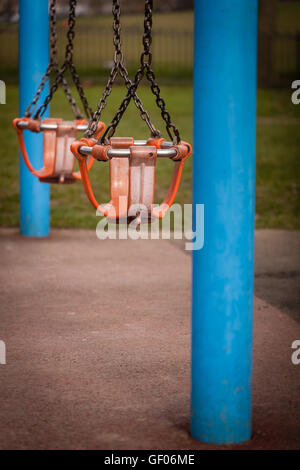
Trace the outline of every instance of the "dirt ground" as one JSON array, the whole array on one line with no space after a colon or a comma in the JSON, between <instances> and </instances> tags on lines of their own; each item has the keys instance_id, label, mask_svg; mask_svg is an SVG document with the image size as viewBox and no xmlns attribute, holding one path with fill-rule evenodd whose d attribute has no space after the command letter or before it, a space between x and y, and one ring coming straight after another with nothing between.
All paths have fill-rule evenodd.
<instances>
[{"instance_id":1,"label":"dirt ground","mask_svg":"<svg viewBox=\"0 0 300 470\"><path fill-rule=\"evenodd\" d=\"M178 243L167 241L99 241L93 231L73 230L53 230L50 238L38 240L21 237L16 230L2 229L0 233L1 265L1 305L0 340L5 341L7 350L6 365L0 365L0 449L205 449L214 447L193 440L189 435L190 287L191 259ZM220 448L259 449L300 449L300 367L291 363L291 343L300 338L299 309L299 232L263 231L256 232L256 287L254 341L253 411L253 437L247 444Z\"/></svg>"}]
</instances>

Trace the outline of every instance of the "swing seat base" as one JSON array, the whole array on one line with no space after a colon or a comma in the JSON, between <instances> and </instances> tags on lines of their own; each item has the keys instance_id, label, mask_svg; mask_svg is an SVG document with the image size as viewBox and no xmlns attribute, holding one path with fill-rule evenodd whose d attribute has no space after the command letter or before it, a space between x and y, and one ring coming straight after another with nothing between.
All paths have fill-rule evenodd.
<instances>
[{"instance_id":1,"label":"swing seat base","mask_svg":"<svg viewBox=\"0 0 300 470\"><path fill-rule=\"evenodd\" d=\"M78 180L73 177L64 177L62 174L61 176L45 177L39 177L39 181L43 183L56 184L73 184Z\"/></svg>"}]
</instances>

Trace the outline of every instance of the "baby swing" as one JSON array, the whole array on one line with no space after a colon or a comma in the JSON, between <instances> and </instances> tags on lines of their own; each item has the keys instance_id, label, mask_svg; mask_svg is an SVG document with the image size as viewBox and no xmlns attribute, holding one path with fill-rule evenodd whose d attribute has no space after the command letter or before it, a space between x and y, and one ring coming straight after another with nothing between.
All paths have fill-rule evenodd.
<instances>
[{"instance_id":1,"label":"baby swing","mask_svg":"<svg viewBox=\"0 0 300 470\"><path fill-rule=\"evenodd\" d=\"M113 22L115 52L114 57L114 64L108 81L96 110L90 122L84 138L72 143L71 150L78 160L81 176L85 191L92 205L102 214L110 219L120 222L128 222L134 220L138 223L151 221L153 217L163 218L174 200L180 183L184 163L193 149L189 143L181 141L179 131L172 122L164 100L160 95L160 90L151 66L152 58L151 46L152 40L152 14L153 0L145 0L145 10L143 44L143 50L140 61L140 66L132 83L128 77L121 48L120 5L119 0L113 0ZM151 135L148 139L143 141L135 140L131 137L114 137L116 129L132 98L140 112L140 116L148 125ZM101 206L95 198L91 185L88 172L89 155L98 161L109 162L111 199L108 204ZM127 93L113 119L102 136L97 136L97 126L118 71L125 81ZM157 105L160 109L171 143L165 140L151 122L149 115L137 95L136 91L144 75L150 83L151 92L155 95ZM174 168L172 180L166 196L160 205L153 208L155 184L155 175L156 159L165 157L174 161Z\"/></svg>"},{"instance_id":2,"label":"baby swing","mask_svg":"<svg viewBox=\"0 0 300 470\"><path fill-rule=\"evenodd\" d=\"M57 54L56 9L56 0L50 0L50 59L49 64L32 102L28 106L24 117L14 119L13 126L16 130L22 156L27 167L41 182L52 183L72 183L81 178L80 172L74 172L75 159L70 149L70 145L75 139L79 131L85 131L88 126L88 121L84 119L69 89L64 73L69 69L84 108L88 120L92 117L92 111L88 103L77 72L73 63L73 44L75 35L76 9L77 0L69 0L69 10L67 40L64 63L59 70ZM59 118L49 118L41 119L60 83L64 91L75 117L75 121L65 121ZM25 129L36 133L43 132L43 167L37 171L32 165L26 149L23 133ZM52 70L55 74L55 80L42 106L36 111L38 101L43 90L51 75ZM105 129L104 123L98 121L94 134L99 137ZM92 157L88 157L85 168L89 171L94 161Z\"/></svg>"}]
</instances>

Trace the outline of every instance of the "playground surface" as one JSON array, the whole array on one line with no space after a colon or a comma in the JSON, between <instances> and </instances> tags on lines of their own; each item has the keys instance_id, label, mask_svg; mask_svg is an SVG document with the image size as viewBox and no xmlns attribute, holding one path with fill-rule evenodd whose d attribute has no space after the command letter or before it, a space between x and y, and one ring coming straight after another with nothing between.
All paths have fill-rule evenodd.
<instances>
[{"instance_id":1,"label":"playground surface","mask_svg":"<svg viewBox=\"0 0 300 470\"><path fill-rule=\"evenodd\" d=\"M54 229L49 238L39 240L21 237L16 229L0 229L0 247L2 255L1 284L1 320L0 339L6 342L7 365L0 365L0 449L213 449L214 446L192 440L189 434L190 313L190 284L191 258L182 248L182 243L163 240L131 241L98 240L94 231ZM255 449L300 449L300 365L293 365L291 359L291 343L300 337L297 291L299 284L299 232L267 231L256 231L256 291L260 298L255 299L253 399L253 438L248 443L220 448Z\"/></svg>"}]
</instances>

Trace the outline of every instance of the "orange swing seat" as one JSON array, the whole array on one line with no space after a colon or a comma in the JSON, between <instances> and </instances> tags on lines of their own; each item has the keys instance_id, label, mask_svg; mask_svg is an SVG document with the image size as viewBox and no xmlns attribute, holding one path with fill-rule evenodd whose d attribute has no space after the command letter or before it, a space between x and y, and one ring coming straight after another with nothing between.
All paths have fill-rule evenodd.
<instances>
[{"instance_id":1,"label":"orange swing seat","mask_svg":"<svg viewBox=\"0 0 300 470\"><path fill-rule=\"evenodd\" d=\"M42 121L25 117L21 118L17 118L13 120L13 126L17 133L20 148L23 159L27 167L31 173L38 177L41 182L67 184L73 183L81 179L80 171L74 172L74 167L75 161L74 156L70 149L71 144L76 138L79 131L83 130L88 124L86 120L65 121L59 118L45 118ZM31 163L27 152L23 133L25 129L38 133L43 131L43 167L37 171ZM105 124L99 121L97 131L97 137L100 137L105 130ZM94 159L90 157L87 162L87 171L89 171L94 163Z\"/></svg>"},{"instance_id":2,"label":"orange swing seat","mask_svg":"<svg viewBox=\"0 0 300 470\"><path fill-rule=\"evenodd\" d=\"M190 144L182 141L177 145L167 142L162 138L151 138L146 141L136 141L132 138L111 137L109 145L99 145L96 139L88 139L84 138L71 144L71 150L78 160L81 177L85 191L91 203L98 211L109 219L128 222L134 219L139 223L149 221L153 218L163 218L176 197L180 182L184 163L193 150ZM110 187L111 199L109 203L101 206L96 199L92 189L88 172L88 155L99 161L109 161L110 173ZM173 175L168 192L162 203L158 206L154 206L155 178L156 161L158 157L170 157L174 162Z\"/></svg>"}]
</instances>

